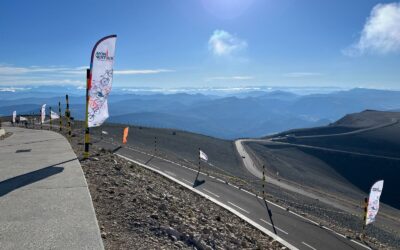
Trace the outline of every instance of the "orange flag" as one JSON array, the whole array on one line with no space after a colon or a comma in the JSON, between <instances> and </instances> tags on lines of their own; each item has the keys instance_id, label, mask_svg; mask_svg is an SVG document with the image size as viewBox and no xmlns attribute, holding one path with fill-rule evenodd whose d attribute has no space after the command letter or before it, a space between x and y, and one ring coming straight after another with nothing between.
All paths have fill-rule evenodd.
<instances>
[{"instance_id":1,"label":"orange flag","mask_svg":"<svg viewBox=\"0 0 400 250\"><path fill-rule=\"evenodd\" d=\"M126 127L123 132L123 144L126 144L127 143L127 139L128 135L129 127Z\"/></svg>"}]
</instances>

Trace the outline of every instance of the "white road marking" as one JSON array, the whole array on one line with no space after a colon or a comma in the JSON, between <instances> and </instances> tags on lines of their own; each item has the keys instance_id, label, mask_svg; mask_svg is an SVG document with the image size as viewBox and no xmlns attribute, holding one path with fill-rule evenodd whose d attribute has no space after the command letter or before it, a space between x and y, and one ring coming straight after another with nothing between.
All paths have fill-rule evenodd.
<instances>
[{"instance_id":1,"label":"white road marking","mask_svg":"<svg viewBox=\"0 0 400 250\"><path fill-rule=\"evenodd\" d=\"M227 184L237 189L239 189L239 187L229 183Z\"/></svg>"},{"instance_id":2,"label":"white road marking","mask_svg":"<svg viewBox=\"0 0 400 250\"><path fill-rule=\"evenodd\" d=\"M304 242L301 243L303 244L311 249L316 250L317 250L317 249Z\"/></svg>"},{"instance_id":3,"label":"white road marking","mask_svg":"<svg viewBox=\"0 0 400 250\"><path fill-rule=\"evenodd\" d=\"M316 222L312 220L298 214L294 212L290 211L288 212L294 215L310 222L314 224L319 226L319 223Z\"/></svg>"},{"instance_id":4,"label":"white road marking","mask_svg":"<svg viewBox=\"0 0 400 250\"><path fill-rule=\"evenodd\" d=\"M371 248L363 244L352 239L351 241L367 249L370 249L371 250Z\"/></svg>"},{"instance_id":5,"label":"white road marking","mask_svg":"<svg viewBox=\"0 0 400 250\"><path fill-rule=\"evenodd\" d=\"M156 166L152 164L150 164L148 165L158 170L159 170L161 169Z\"/></svg>"},{"instance_id":6,"label":"white road marking","mask_svg":"<svg viewBox=\"0 0 400 250\"><path fill-rule=\"evenodd\" d=\"M228 203L243 211L249 214L251 213L246 210L238 206L233 203L228 201Z\"/></svg>"},{"instance_id":7,"label":"white road marking","mask_svg":"<svg viewBox=\"0 0 400 250\"><path fill-rule=\"evenodd\" d=\"M172 172L165 170L164 172L172 176L176 177L176 174Z\"/></svg>"},{"instance_id":8,"label":"white road marking","mask_svg":"<svg viewBox=\"0 0 400 250\"><path fill-rule=\"evenodd\" d=\"M215 179L223 183L225 183L225 181L221 179L217 178Z\"/></svg>"},{"instance_id":9,"label":"white road marking","mask_svg":"<svg viewBox=\"0 0 400 250\"><path fill-rule=\"evenodd\" d=\"M214 195L214 196L219 198L220 196L204 188L203 189L203 190L213 195Z\"/></svg>"},{"instance_id":10,"label":"white road marking","mask_svg":"<svg viewBox=\"0 0 400 250\"><path fill-rule=\"evenodd\" d=\"M256 196L256 194L252 193L251 192L244 189L241 189L241 191L242 191L253 196Z\"/></svg>"},{"instance_id":11,"label":"white road marking","mask_svg":"<svg viewBox=\"0 0 400 250\"><path fill-rule=\"evenodd\" d=\"M283 233L288 235L288 232L287 232L280 228L276 226L273 226L274 227L279 231L281 231ZM263 219L259 219L262 221L272 227L272 225L272 224Z\"/></svg>"},{"instance_id":12,"label":"white road marking","mask_svg":"<svg viewBox=\"0 0 400 250\"><path fill-rule=\"evenodd\" d=\"M191 182L183 178L182 179L182 180L192 185L193 185L193 182Z\"/></svg>"},{"instance_id":13,"label":"white road marking","mask_svg":"<svg viewBox=\"0 0 400 250\"><path fill-rule=\"evenodd\" d=\"M336 232L333 230L325 226L323 226L321 227L336 234L344 238L346 238L346 236L337 232Z\"/></svg>"}]
</instances>

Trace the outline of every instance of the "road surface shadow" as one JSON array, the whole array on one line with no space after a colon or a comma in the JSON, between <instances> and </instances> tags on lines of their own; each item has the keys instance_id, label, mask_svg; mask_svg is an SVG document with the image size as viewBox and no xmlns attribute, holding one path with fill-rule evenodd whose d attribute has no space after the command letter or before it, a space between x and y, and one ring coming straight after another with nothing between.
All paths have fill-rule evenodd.
<instances>
[{"instance_id":1,"label":"road surface shadow","mask_svg":"<svg viewBox=\"0 0 400 250\"><path fill-rule=\"evenodd\" d=\"M0 197L1 197L17 189L45 179L53 175L61 173L64 169L64 167L55 167L58 165L73 161L78 158L68 160L40 169L27 173L17 176L11 178L0 182Z\"/></svg>"},{"instance_id":2,"label":"road surface shadow","mask_svg":"<svg viewBox=\"0 0 400 250\"><path fill-rule=\"evenodd\" d=\"M193 188L195 188L205 183L205 180L199 180L198 178L200 173L200 169L197 173L196 178L193 184Z\"/></svg>"},{"instance_id":3,"label":"road surface shadow","mask_svg":"<svg viewBox=\"0 0 400 250\"><path fill-rule=\"evenodd\" d=\"M154 158L154 155L153 155L143 164L146 165L151 162Z\"/></svg>"},{"instance_id":4,"label":"road surface shadow","mask_svg":"<svg viewBox=\"0 0 400 250\"><path fill-rule=\"evenodd\" d=\"M270 222L271 225L275 234L277 235L277 233L272 217L272 212L269 208L268 203L264 198L263 201L267 209L267 212Z\"/></svg>"}]
</instances>

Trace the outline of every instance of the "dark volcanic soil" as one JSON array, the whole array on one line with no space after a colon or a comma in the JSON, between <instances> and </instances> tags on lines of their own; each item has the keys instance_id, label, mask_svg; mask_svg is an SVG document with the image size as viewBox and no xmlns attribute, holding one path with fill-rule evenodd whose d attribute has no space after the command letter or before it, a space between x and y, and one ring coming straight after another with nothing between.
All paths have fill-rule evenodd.
<instances>
[{"instance_id":1,"label":"dark volcanic soil","mask_svg":"<svg viewBox=\"0 0 400 250\"><path fill-rule=\"evenodd\" d=\"M98 150L92 159L81 162L90 190L106 249L282 249L280 244L222 208L177 184L157 174L122 159L104 150ZM82 146L76 144L73 139L73 144L77 154L80 155Z\"/></svg>"}]
</instances>

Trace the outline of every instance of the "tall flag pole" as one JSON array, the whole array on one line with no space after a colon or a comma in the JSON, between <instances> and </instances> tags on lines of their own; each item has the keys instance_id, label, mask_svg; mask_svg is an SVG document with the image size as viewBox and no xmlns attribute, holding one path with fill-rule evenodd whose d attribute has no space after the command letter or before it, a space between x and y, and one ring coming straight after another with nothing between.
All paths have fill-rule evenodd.
<instances>
[{"instance_id":1,"label":"tall flag pole","mask_svg":"<svg viewBox=\"0 0 400 250\"><path fill-rule=\"evenodd\" d=\"M109 117L107 100L112 87L113 71L113 67L115 51L116 35L110 35L99 40L95 45L92 51L90 67L87 71L86 107L85 138L85 144L84 157L85 159L89 157L90 127L97 127L103 124L105 120Z\"/></svg>"},{"instance_id":2,"label":"tall flag pole","mask_svg":"<svg viewBox=\"0 0 400 250\"><path fill-rule=\"evenodd\" d=\"M61 133L62 129L62 119L61 106L61 102L58 102L59 114L60 117L59 122L59 130Z\"/></svg>"},{"instance_id":3,"label":"tall flag pole","mask_svg":"<svg viewBox=\"0 0 400 250\"><path fill-rule=\"evenodd\" d=\"M86 81L87 85L86 92L86 102L85 121L85 127L84 146L84 157L85 159L89 157L89 148L90 138L89 123L88 125L89 117L88 119L89 113L88 115L89 107L89 103L90 97L89 99L90 81L90 73L91 75L90 69L87 69L86 74Z\"/></svg>"},{"instance_id":4,"label":"tall flag pole","mask_svg":"<svg viewBox=\"0 0 400 250\"><path fill-rule=\"evenodd\" d=\"M50 130L52 130L52 109L53 108L49 107L50 113L50 118L49 123L50 121Z\"/></svg>"},{"instance_id":5,"label":"tall flag pole","mask_svg":"<svg viewBox=\"0 0 400 250\"><path fill-rule=\"evenodd\" d=\"M71 134L72 136L71 127L70 115L69 102L69 98L67 93L66 98L66 104L65 117L67 118L68 136L69 140L71 140Z\"/></svg>"}]
</instances>

